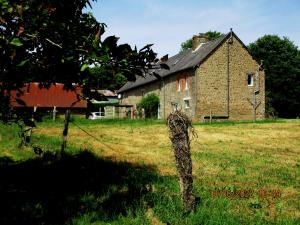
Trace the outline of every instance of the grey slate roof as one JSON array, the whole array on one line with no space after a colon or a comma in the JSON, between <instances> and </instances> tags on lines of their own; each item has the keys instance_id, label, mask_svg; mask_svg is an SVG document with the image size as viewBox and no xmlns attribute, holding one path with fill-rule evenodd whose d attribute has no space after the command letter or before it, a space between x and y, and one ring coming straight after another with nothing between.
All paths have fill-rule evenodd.
<instances>
[{"instance_id":1,"label":"grey slate roof","mask_svg":"<svg viewBox=\"0 0 300 225\"><path fill-rule=\"evenodd\" d=\"M202 44L199 48L194 51L191 49L181 52L169 58L167 62L165 62L170 68L170 70L162 69L158 69L154 71L162 77L165 77L180 71L195 67L201 63L218 47L229 37L230 33L227 34L222 36L215 40ZM132 82L127 82L122 88L118 90L118 94L123 92L146 84L154 81L158 79L154 76L147 73L144 77L136 76L136 81Z\"/></svg>"}]
</instances>

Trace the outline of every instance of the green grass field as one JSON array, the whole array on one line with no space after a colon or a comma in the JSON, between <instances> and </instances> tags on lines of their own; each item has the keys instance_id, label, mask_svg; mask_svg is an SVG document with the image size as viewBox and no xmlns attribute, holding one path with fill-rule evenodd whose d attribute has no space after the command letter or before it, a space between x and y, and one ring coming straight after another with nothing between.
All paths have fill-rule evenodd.
<instances>
[{"instance_id":1,"label":"green grass field","mask_svg":"<svg viewBox=\"0 0 300 225\"><path fill-rule=\"evenodd\" d=\"M184 215L181 205L174 158L165 122L153 120L102 120L94 121L74 118L70 125L67 147L67 153L60 158L56 157L61 145L61 135L63 128L63 120L39 122L33 132L31 143L44 151L41 156L35 154L31 147L18 148L19 141L17 127L0 125L0 224L179 224L300 224L300 120L285 120L253 122L201 124L193 125L199 137L193 139L191 145L194 180L194 193L202 199L193 213Z\"/></svg>"}]
</instances>

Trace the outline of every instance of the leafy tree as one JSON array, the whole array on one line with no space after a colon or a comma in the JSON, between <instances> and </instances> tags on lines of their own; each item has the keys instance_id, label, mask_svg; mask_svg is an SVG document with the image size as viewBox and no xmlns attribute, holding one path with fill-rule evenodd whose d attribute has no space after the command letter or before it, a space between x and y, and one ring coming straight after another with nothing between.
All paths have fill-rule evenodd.
<instances>
[{"instance_id":1,"label":"leafy tree","mask_svg":"<svg viewBox=\"0 0 300 225\"><path fill-rule=\"evenodd\" d=\"M93 86L98 89L102 89L117 90L121 88L127 81L127 78L122 73L118 73L114 75L112 73L111 69L107 68L109 69L102 68L104 67L97 66L97 67L90 68L90 79L89 77L90 82L90 86Z\"/></svg>"},{"instance_id":2,"label":"leafy tree","mask_svg":"<svg viewBox=\"0 0 300 225\"><path fill-rule=\"evenodd\" d=\"M207 36L207 37L209 41L215 40L215 39L219 38L222 34L222 33L215 31L209 31L204 34ZM192 48L192 38L189 39L185 41L186 42L181 43L181 51L188 50L186 49Z\"/></svg>"},{"instance_id":3,"label":"leafy tree","mask_svg":"<svg viewBox=\"0 0 300 225\"><path fill-rule=\"evenodd\" d=\"M0 0L0 29L1 33L0 40L0 98L1 106L0 115L2 120L6 118L9 108L8 103L9 95L12 90L19 90L27 82L40 82L41 86L47 87L51 84L58 82L64 83L66 88L72 88L72 83L78 83L84 87L84 94L87 98L90 93L90 86L93 82L94 77L90 75L88 68L91 64L110 71L109 75L116 76L116 74L122 74L127 80L134 80L136 74L142 76L145 71L153 67L153 62L157 62L156 55L152 50L150 44L138 51L136 48L132 49L128 44L117 45L118 38L114 36L110 36L103 40L101 38L105 30L106 25L97 21L91 13L84 13L83 9L95 0L65 0L67 1L53 0L42 1L34 0Z\"/></svg>"},{"instance_id":4,"label":"leafy tree","mask_svg":"<svg viewBox=\"0 0 300 225\"><path fill-rule=\"evenodd\" d=\"M158 109L160 100L159 101L159 97L154 93L152 93L145 96L141 99L140 103L137 104L137 108L140 113L143 108L145 111L145 117L148 118L156 118L157 116Z\"/></svg>"},{"instance_id":5,"label":"leafy tree","mask_svg":"<svg viewBox=\"0 0 300 225\"><path fill-rule=\"evenodd\" d=\"M281 38L276 35L265 35L249 45L249 49L253 56L259 60L263 60L263 64L265 69L266 83L266 88L267 112L271 112L273 108L278 114L278 116L290 118L300 116L300 52L297 47L287 37Z\"/></svg>"}]
</instances>

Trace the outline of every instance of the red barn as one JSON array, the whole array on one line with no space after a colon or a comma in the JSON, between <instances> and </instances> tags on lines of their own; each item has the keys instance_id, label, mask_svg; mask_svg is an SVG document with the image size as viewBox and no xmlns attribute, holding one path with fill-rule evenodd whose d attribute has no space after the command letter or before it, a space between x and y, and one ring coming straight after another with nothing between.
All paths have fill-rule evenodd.
<instances>
[{"instance_id":1,"label":"red barn","mask_svg":"<svg viewBox=\"0 0 300 225\"><path fill-rule=\"evenodd\" d=\"M78 96L82 95L82 89L80 86L76 86L73 90L65 90L63 84L59 83L52 85L48 88L39 88L39 83L28 83L21 89L23 93L18 97L17 91L13 91L12 96L11 104L14 109L25 109L32 108L35 112L37 109L46 110L53 110L55 113L56 109L65 111L63 110L69 109L77 111L84 111L87 107L87 102L81 98L78 98ZM24 101L25 105L21 103ZM20 101L15 99L20 99Z\"/></svg>"}]
</instances>

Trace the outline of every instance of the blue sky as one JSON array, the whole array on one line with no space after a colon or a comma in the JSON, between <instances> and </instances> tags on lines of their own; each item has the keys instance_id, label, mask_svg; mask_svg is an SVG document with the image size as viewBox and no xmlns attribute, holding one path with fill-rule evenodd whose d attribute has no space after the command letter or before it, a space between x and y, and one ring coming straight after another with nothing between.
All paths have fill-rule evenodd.
<instances>
[{"instance_id":1,"label":"blue sky","mask_svg":"<svg viewBox=\"0 0 300 225\"><path fill-rule=\"evenodd\" d=\"M133 46L136 45L140 48L149 43L154 44L153 49L161 56L167 54L171 56L177 53L180 49L180 44L187 39L200 32L205 32L211 30L219 31L226 34L232 26L234 31L246 45L254 41L265 34L275 34L288 37L298 46L300 46L300 0L234 0L204 0L206 1L198 0L99 0L92 4L93 8L89 9L99 21L107 24L107 30L104 36L111 35L115 35L120 37L119 43L128 43Z\"/></svg>"}]
</instances>

